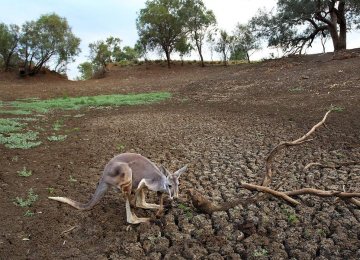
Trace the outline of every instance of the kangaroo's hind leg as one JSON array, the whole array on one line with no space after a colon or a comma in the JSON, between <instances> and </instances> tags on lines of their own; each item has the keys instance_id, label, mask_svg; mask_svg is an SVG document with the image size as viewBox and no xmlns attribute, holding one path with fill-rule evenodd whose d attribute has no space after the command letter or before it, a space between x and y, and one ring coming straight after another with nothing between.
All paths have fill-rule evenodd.
<instances>
[{"instance_id":1,"label":"kangaroo's hind leg","mask_svg":"<svg viewBox=\"0 0 360 260\"><path fill-rule=\"evenodd\" d=\"M147 218L140 218L135 215L131 210L130 204L130 200L132 185L132 171L130 167L126 164L121 163L114 170L118 172L117 175L118 177L116 186L125 194L126 200L126 212L127 222L131 224L136 224L144 222L147 222L151 219Z\"/></svg>"},{"instance_id":2,"label":"kangaroo's hind leg","mask_svg":"<svg viewBox=\"0 0 360 260\"><path fill-rule=\"evenodd\" d=\"M146 209L158 209L162 206L155 204L147 203L145 200L144 188L149 187L149 185L145 179L142 180L141 180L135 193L136 205L138 207Z\"/></svg>"}]
</instances>

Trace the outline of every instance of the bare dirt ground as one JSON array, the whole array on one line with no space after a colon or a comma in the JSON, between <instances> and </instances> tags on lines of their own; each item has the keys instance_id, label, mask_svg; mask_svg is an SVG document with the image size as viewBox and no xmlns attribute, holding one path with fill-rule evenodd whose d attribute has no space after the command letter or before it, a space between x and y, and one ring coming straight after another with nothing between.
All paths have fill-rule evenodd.
<instances>
[{"instance_id":1,"label":"bare dirt ground","mask_svg":"<svg viewBox=\"0 0 360 260\"><path fill-rule=\"evenodd\" d=\"M359 161L360 155L360 57L333 61L330 54L282 59L247 65L199 67L195 65L176 66L170 70L159 65L126 68L114 67L106 78L84 82L69 82L53 75L24 80L0 75L0 99L9 101L20 98L37 97L41 98L166 90L173 93L173 98L159 104L129 107L94 109L50 113L38 124L45 127L62 117L65 124L64 129L81 129L71 133L64 142L48 143L29 150L12 150L0 145L0 259L259 259L360 259L360 210L356 206L334 198L320 198L308 195L297 197L301 204L295 208L278 199L271 197L244 207L238 206L225 212L216 212L210 216L196 212L185 191L194 187L212 201L221 202L252 196L250 192L240 188L240 181L259 183L264 172L264 160L271 149L281 141L293 140L301 136L320 120L331 105L343 108L341 112L331 113L327 121L327 128L323 127L316 132L314 141L282 152L276 159L273 187L282 182L281 190L290 190L305 187L311 187L330 190L360 191L360 165L343 166L336 169L315 167L306 173L302 170L307 163L321 161ZM179 201L166 200L167 210L162 218L154 222L131 226L126 223L124 197L111 189L100 203L90 211L82 212L63 204L48 200L49 188L54 188L53 196L66 196L84 202L91 198L104 166L119 150L139 153L174 171L185 164L189 165L188 172L182 176ZM30 217L24 216L24 209L13 205L14 197L24 197L31 187L39 195L39 199L31 208L36 214ZM34 172L29 178L21 178L17 174L24 166ZM155 211L136 209L136 215L143 217L154 217ZM154 200L154 194L148 194L150 200Z\"/></svg>"}]
</instances>

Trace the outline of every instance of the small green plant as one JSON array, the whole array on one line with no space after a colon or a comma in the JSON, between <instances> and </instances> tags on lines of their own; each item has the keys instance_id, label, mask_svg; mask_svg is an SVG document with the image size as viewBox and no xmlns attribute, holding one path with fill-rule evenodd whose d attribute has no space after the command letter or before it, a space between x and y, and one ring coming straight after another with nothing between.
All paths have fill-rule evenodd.
<instances>
[{"instance_id":1,"label":"small green plant","mask_svg":"<svg viewBox=\"0 0 360 260\"><path fill-rule=\"evenodd\" d=\"M291 224L295 224L299 222L299 220L297 216L295 215L297 214L289 214L288 217L288 222Z\"/></svg>"},{"instance_id":2,"label":"small green plant","mask_svg":"<svg viewBox=\"0 0 360 260\"><path fill-rule=\"evenodd\" d=\"M178 205L178 208L182 210L186 216L186 217L190 219L191 217L192 219L193 215L191 209L185 205L181 203Z\"/></svg>"},{"instance_id":3,"label":"small green plant","mask_svg":"<svg viewBox=\"0 0 360 260\"><path fill-rule=\"evenodd\" d=\"M55 188L49 187L48 186L47 190L49 194L53 194L55 190Z\"/></svg>"},{"instance_id":4,"label":"small green plant","mask_svg":"<svg viewBox=\"0 0 360 260\"><path fill-rule=\"evenodd\" d=\"M53 126L52 126L54 131L58 131L62 128L64 123L63 124L63 120L58 120L54 122Z\"/></svg>"},{"instance_id":5,"label":"small green plant","mask_svg":"<svg viewBox=\"0 0 360 260\"><path fill-rule=\"evenodd\" d=\"M304 90L303 88L299 87L295 87L293 88L289 88L289 91L292 92L300 92Z\"/></svg>"},{"instance_id":6,"label":"small green plant","mask_svg":"<svg viewBox=\"0 0 360 260\"><path fill-rule=\"evenodd\" d=\"M336 112L342 112L346 109L343 107L331 105L329 109L330 110Z\"/></svg>"},{"instance_id":7,"label":"small green plant","mask_svg":"<svg viewBox=\"0 0 360 260\"><path fill-rule=\"evenodd\" d=\"M254 251L253 256L256 257L268 256L268 252L267 249L263 248L258 248L258 249Z\"/></svg>"},{"instance_id":8,"label":"small green plant","mask_svg":"<svg viewBox=\"0 0 360 260\"><path fill-rule=\"evenodd\" d=\"M78 181L74 178L74 177L70 175L69 180L69 182L74 183Z\"/></svg>"},{"instance_id":9,"label":"small green plant","mask_svg":"<svg viewBox=\"0 0 360 260\"><path fill-rule=\"evenodd\" d=\"M299 220L295 213L295 212L292 211L284 207L283 206L282 211L287 217L287 220L289 224L295 224L299 222Z\"/></svg>"},{"instance_id":10,"label":"small green plant","mask_svg":"<svg viewBox=\"0 0 360 260\"><path fill-rule=\"evenodd\" d=\"M24 214L25 217L32 217L35 213L29 210L27 210Z\"/></svg>"},{"instance_id":11,"label":"small green plant","mask_svg":"<svg viewBox=\"0 0 360 260\"><path fill-rule=\"evenodd\" d=\"M11 161L12 159L12 162L17 162L19 158L18 156L13 156L15 157L12 157Z\"/></svg>"},{"instance_id":12,"label":"small green plant","mask_svg":"<svg viewBox=\"0 0 360 260\"><path fill-rule=\"evenodd\" d=\"M322 237L326 237L327 234L326 234L325 230L321 229L317 229L317 234L318 234Z\"/></svg>"},{"instance_id":13,"label":"small green plant","mask_svg":"<svg viewBox=\"0 0 360 260\"><path fill-rule=\"evenodd\" d=\"M64 141L67 137L67 135L55 135L47 137L48 140L53 142L54 141Z\"/></svg>"},{"instance_id":14,"label":"small green plant","mask_svg":"<svg viewBox=\"0 0 360 260\"><path fill-rule=\"evenodd\" d=\"M33 203L37 201L38 197L38 195L34 193L32 188L30 188L28 192L28 197L25 199L18 197L15 198L15 200L14 204L21 207L30 207Z\"/></svg>"},{"instance_id":15,"label":"small green plant","mask_svg":"<svg viewBox=\"0 0 360 260\"><path fill-rule=\"evenodd\" d=\"M121 144L118 144L117 147L116 147L119 152L123 152L125 148L125 145Z\"/></svg>"},{"instance_id":16,"label":"small green plant","mask_svg":"<svg viewBox=\"0 0 360 260\"><path fill-rule=\"evenodd\" d=\"M32 171L31 170L27 170L26 167L22 167L24 168L20 171L17 171L18 175L19 176L24 177L28 177L32 175Z\"/></svg>"},{"instance_id":17,"label":"small green plant","mask_svg":"<svg viewBox=\"0 0 360 260\"><path fill-rule=\"evenodd\" d=\"M80 131L80 128L78 127L77 127L70 129L66 129L65 132L68 133L79 131Z\"/></svg>"}]
</instances>

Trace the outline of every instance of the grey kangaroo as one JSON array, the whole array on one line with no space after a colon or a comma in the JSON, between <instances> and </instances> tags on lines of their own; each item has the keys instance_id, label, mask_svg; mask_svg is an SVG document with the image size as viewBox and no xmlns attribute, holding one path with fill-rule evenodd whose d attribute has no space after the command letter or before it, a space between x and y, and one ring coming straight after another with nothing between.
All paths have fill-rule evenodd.
<instances>
[{"instance_id":1,"label":"grey kangaroo","mask_svg":"<svg viewBox=\"0 0 360 260\"><path fill-rule=\"evenodd\" d=\"M130 197L132 190L135 190L135 203L137 207L148 209L159 209L157 214L161 214L163 210L163 199L162 194L167 193L172 200L173 197L177 198L179 191L179 176L187 170L187 166L183 167L174 173L170 173L162 166L158 167L148 159L139 154L129 153L124 153L116 156L108 162L104 169L103 174L99 182L96 190L90 201L84 204L65 197L49 197L49 199L55 200L61 202L66 203L80 210L88 210L94 207L100 200L111 185L121 190L126 195L126 209L127 223L136 224L149 221L149 218L139 218L131 211L130 202ZM144 191L145 188L157 192L160 201L160 205L146 203Z\"/></svg>"}]
</instances>

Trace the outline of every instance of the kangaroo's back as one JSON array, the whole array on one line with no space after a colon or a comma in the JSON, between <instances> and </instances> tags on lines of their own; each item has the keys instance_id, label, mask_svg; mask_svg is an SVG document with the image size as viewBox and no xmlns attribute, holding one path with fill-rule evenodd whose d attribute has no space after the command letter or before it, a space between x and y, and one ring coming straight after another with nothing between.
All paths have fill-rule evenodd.
<instances>
[{"instance_id":1,"label":"kangaroo's back","mask_svg":"<svg viewBox=\"0 0 360 260\"><path fill-rule=\"evenodd\" d=\"M137 188L139 184L142 179L146 179L150 181L159 181L165 177L160 171L158 167L148 159L140 154L130 153L124 153L119 155L118 155L113 158L109 162L105 167L104 172L111 172L115 166L119 163L124 163L128 164L132 171L132 188Z\"/></svg>"}]
</instances>

